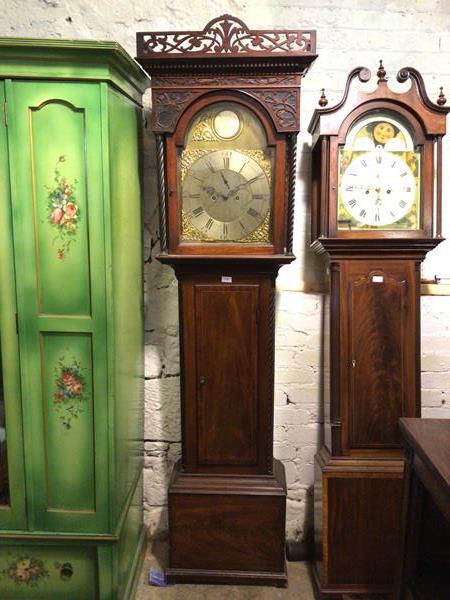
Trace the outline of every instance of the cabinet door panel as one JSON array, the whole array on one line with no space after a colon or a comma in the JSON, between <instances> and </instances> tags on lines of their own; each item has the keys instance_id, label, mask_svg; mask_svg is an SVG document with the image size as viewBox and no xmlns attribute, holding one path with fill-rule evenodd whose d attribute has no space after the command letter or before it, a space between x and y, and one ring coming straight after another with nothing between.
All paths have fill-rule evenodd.
<instances>
[{"instance_id":1,"label":"cabinet door panel","mask_svg":"<svg viewBox=\"0 0 450 600\"><path fill-rule=\"evenodd\" d=\"M88 225L89 211L87 195L86 110L56 98L29 108L30 153L32 164L32 176L33 214L36 231L36 257L39 312L52 315L91 315L89 270ZM64 294L60 294L62 282L64 286Z\"/></svg>"},{"instance_id":2,"label":"cabinet door panel","mask_svg":"<svg viewBox=\"0 0 450 600\"><path fill-rule=\"evenodd\" d=\"M12 180L15 186L13 215L16 270L21 274L17 279L18 316L22 368L22 379L29 518L31 530L87 531L105 531L108 523L107 496L107 390L104 223L102 184L102 147L99 85L93 83L19 82L7 82L7 91Z\"/></svg>"},{"instance_id":3,"label":"cabinet door panel","mask_svg":"<svg viewBox=\"0 0 450 600\"><path fill-rule=\"evenodd\" d=\"M415 339L414 333L415 323L411 309L414 301L413 288L414 267L405 263L393 263L381 270L373 260L370 264L349 265L347 282L348 318L348 358L345 362L349 371L348 424L350 448L390 448L401 447L399 436L398 419L402 416L413 416L415 404L415 391L409 374L414 372L416 361L416 346L409 341Z\"/></svg>"},{"instance_id":4,"label":"cabinet door panel","mask_svg":"<svg viewBox=\"0 0 450 600\"><path fill-rule=\"evenodd\" d=\"M21 529L26 527L22 424L18 344L16 325L16 299L9 182L9 159L5 124L2 118L0 124L0 216L1 229L0 240L0 414L0 529ZM4 96L4 84L0 81L0 102L3 106Z\"/></svg>"},{"instance_id":5,"label":"cabinet door panel","mask_svg":"<svg viewBox=\"0 0 450 600\"><path fill-rule=\"evenodd\" d=\"M47 459L46 464L46 509L51 510L95 511L95 479L93 409L94 402L92 380L92 347L90 334L43 333L40 343L43 379L44 440Z\"/></svg>"},{"instance_id":6,"label":"cabinet door panel","mask_svg":"<svg viewBox=\"0 0 450 600\"><path fill-rule=\"evenodd\" d=\"M258 390L257 381L257 364L258 344L257 311L259 289L257 285L230 286L198 285L194 289L197 321L196 334L196 352L198 391L198 458L201 465L254 465L257 461L257 447L256 443Z\"/></svg>"}]
</instances>

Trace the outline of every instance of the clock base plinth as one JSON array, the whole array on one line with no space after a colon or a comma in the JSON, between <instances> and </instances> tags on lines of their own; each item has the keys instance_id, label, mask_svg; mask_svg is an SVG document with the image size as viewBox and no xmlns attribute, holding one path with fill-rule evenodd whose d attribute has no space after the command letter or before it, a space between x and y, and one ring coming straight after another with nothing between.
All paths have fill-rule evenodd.
<instances>
[{"instance_id":1,"label":"clock base plinth","mask_svg":"<svg viewBox=\"0 0 450 600\"><path fill-rule=\"evenodd\" d=\"M392 593L399 550L401 505L404 463L403 459L332 457L326 448L322 448L315 460L315 483L314 487L315 555L313 571L318 598L337 598L344 594L385 594Z\"/></svg>"},{"instance_id":2,"label":"clock base plinth","mask_svg":"<svg viewBox=\"0 0 450 600\"><path fill-rule=\"evenodd\" d=\"M169 522L170 556L167 578L172 582L246 584L286 586L287 580L285 557L285 532L286 486L283 465L274 459L274 475L221 475L182 473L179 462L175 465L169 489Z\"/></svg>"},{"instance_id":3,"label":"clock base plinth","mask_svg":"<svg viewBox=\"0 0 450 600\"><path fill-rule=\"evenodd\" d=\"M278 573L251 571L237 571L225 570L221 571L193 569L179 569L170 567L166 569L166 578L168 583L179 583L208 584L217 585L221 584L230 585L249 585L266 586L287 587L287 572L285 567L283 572Z\"/></svg>"}]
</instances>

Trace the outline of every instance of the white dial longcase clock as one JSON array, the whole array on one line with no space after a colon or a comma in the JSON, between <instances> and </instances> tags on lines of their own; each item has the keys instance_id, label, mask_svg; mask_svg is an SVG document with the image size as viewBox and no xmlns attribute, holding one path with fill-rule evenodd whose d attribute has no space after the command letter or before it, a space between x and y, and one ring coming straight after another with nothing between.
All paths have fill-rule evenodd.
<instances>
[{"instance_id":1,"label":"white dial longcase clock","mask_svg":"<svg viewBox=\"0 0 450 600\"><path fill-rule=\"evenodd\" d=\"M420 417L420 262L441 240L442 138L445 133L447 108L442 93L436 105L428 99L420 73L410 68L401 70L396 78L400 81L410 80L410 88L402 93L393 92L388 86L384 67L380 65L376 90L371 92L356 91L354 78L367 83L371 72L360 67L349 74L344 99L335 107L326 107L326 98L321 98L322 108L315 111L309 129L313 137L312 248L319 254L325 253L329 262L330 292L325 298L329 322L323 334L324 362L324 400L325 405L324 444L316 456L315 487L315 578L322 598L335 598L337 594L392 593L397 561L404 462L398 422L400 417Z\"/></svg>"},{"instance_id":2,"label":"white dial longcase clock","mask_svg":"<svg viewBox=\"0 0 450 600\"><path fill-rule=\"evenodd\" d=\"M157 139L161 253L159 260L173 266L179 283L181 372L182 458L174 467L169 490L170 581L286 585L285 544L286 487L283 463L273 458L273 411L275 280L280 265L291 262L297 134L299 129L301 79L315 58L315 31L252 31L241 21L226 14L208 23L203 31L138 33L138 60L152 76L153 108L152 127Z\"/></svg>"}]
</instances>

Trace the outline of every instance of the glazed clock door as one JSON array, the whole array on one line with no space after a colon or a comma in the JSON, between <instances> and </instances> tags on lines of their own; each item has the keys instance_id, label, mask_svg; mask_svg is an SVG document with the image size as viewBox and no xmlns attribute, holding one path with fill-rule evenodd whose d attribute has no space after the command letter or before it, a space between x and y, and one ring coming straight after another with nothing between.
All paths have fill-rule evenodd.
<instances>
[{"instance_id":1,"label":"glazed clock door","mask_svg":"<svg viewBox=\"0 0 450 600\"><path fill-rule=\"evenodd\" d=\"M7 95L12 178L15 182L13 215L18 307L18 319L21 353L24 424L30 528L64 531L98 531L107 526L107 447L105 313L104 234L102 184L102 155L99 87L94 84L7 82Z\"/></svg>"},{"instance_id":2,"label":"glazed clock door","mask_svg":"<svg viewBox=\"0 0 450 600\"><path fill-rule=\"evenodd\" d=\"M408 341L415 338L416 326L414 315L414 280L416 276L413 261L394 261L381 267L378 261L348 261L342 265L344 285L342 316L344 332L343 339L348 339L346 358L343 362L343 381L348 393L347 409L348 451L360 452L372 448L383 449L401 448L398 421L400 417L414 414L416 399L416 384L409 374L416 370L416 347Z\"/></svg>"},{"instance_id":3,"label":"glazed clock door","mask_svg":"<svg viewBox=\"0 0 450 600\"><path fill-rule=\"evenodd\" d=\"M18 529L26 527L25 496L23 456L23 442L21 418L21 402L18 343L16 327L16 299L14 273L13 242L12 237L10 195L8 165L9 161L7 143L6 129L3 119L0 122L0 198L0 221L1 225L0 240L0 411L0 529ZM0 103L4 102L4 84L0 81Z\"/></svg>"}]
</instances>

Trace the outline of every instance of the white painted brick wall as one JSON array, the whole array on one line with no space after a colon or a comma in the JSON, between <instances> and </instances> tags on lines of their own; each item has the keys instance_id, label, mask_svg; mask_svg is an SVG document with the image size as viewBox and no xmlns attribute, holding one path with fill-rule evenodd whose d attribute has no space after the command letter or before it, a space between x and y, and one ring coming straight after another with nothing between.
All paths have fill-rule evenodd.
<instances>
[{"instance_id":1,"label":"white painted brick wall","mask_svg":"<svg viewBox=\"0 0 450 600\"><path fill-rule=\"evenodd\" d=\"M340 0L240 0L133 0L4 0L0 14L0 35L13 36L115 39L135 55L135 31L157 29L201 29L208 20L226 12L238 16L253 28L316 28L319 57L303 82L302 97L302 132L299 137L299 156L295 222L295 250L298 260L281 270L278 281L276 347L275 420L274 453L286 466L288 489L287 531L290 538L301 538L310 520L313 458L318 446L320 414L318 380L320 316L321 299L317 293L297 290L319 289L321 279L321 261L308 250L310 138L305 131L323 86L332 104L340 99L349 70L361 64L375 70L381 57L392 80L399 68L410 65L422 71L430 98L436 99L441 84L450 99L450 2L446 0ZM145 181L146 379L145 448L145 499L146 519L153 535L164 532L166 525L167 484L171 465L180 452L179 372L177 288L171 269L157 264L158 242L154 140L147 134L145 145L146 176ZM427 417L450 417L450 297L423 297L422 302L422 353L423 415ZM429 256L424 266L426 277L432 277L436 273L450 276L450 243L445 242ZM446 233L450 238L450 156L448 139L444 147L444 218Z\"/></svg>"}]
</instances>

